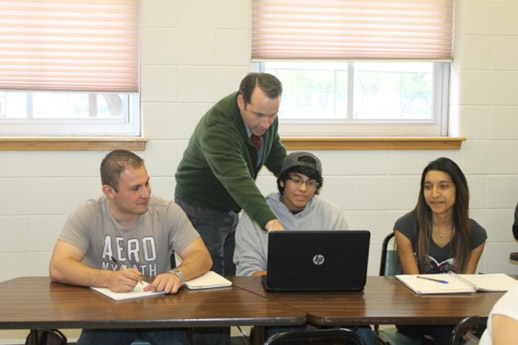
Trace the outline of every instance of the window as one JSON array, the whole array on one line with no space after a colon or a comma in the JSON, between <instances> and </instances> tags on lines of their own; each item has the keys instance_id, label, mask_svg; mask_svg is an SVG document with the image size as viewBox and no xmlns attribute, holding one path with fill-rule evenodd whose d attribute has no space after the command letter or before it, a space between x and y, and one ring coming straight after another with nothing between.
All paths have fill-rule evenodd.
<instances>
[{"instance_id":1,"label":"window","mask_svg":"<svg viewBox=\"0 0 518 345\"><path fill-rule=\"evenodd\" d=\"M252 0L252 69L276 74L283 83L284 88L279 117L283 124L280 129L282 135L377 135L438 136L447 134L446 124L450 61L453 49L452 43L454 4L452 0L424 0L420 1L390 0L323 0L316 2L312 0Z\"/></svg>"},{"instance_id":2,"label":"window","mask_svg":"<svg viewBox=\"0 0 518 345\"><path fill-rule=\"evenodd\" d=\"M139 101L138 94L96 93L72 92L49 92L0 91L0 130L3 135L18 136L95 136L99 135L120 136L138 136L140 132Z\"/></svg>"},{"instance_id":3,"label":"window","mask_svg":"<svg viewBox=\"0 0 518 345\"><path fill-rule=\"evenodd\" d=\"M138 76L138 0L107 0L100 2L87 2L76 0L40 0L11 2L0 0L0 15L4 24L0 29L0 124L0 134L6 136L140 136L140 127Z\"/></svg>"},{"instance_id":4,"label":"window","mask_svg":"<svg viewBox=\"0 0 518 345\"><path fill-rule=\"evenodd\" d=\"M448 87L449 63L417 62L317 62L273 61L254 64L254 69L274 74L283 82L283 95L279 115L282 125L280 129L282 135L422 135L437 136L446 135L447 93Z\"/></svg>"}]
</instances>

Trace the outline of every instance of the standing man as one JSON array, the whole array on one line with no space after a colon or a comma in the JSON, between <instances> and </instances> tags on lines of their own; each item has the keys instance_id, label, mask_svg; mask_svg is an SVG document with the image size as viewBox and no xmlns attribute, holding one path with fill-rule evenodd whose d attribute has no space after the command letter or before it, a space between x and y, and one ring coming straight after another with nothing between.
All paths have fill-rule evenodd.
<instances>
[{"instance_id":1,"label":"standing man","mask_svg":"<svg viewBox=\"0 0 518 345\"><path fill-rule=\"evenodd\" d=\"M282 85L275 76L264 73L250 73L241 82L239 90L227 96L214 105L200 120L190 140L177 170L175 195L176 201L183 209L202 237L212 257L213 263L213 271L223 275L235 275L235 267L233 257L235 243L234 237L238 219L238 213L242 208L265 231L285 229L271 210L255 183L258 172L264 165L277 176L280 172L282 162L286 155L286 149L280 141L277 114L279 109L282 91Z\"/></svg>"},{"instance_id":2,"label":"standing man","mask_svg":"<svg viewBox=\"0 0 518 345\"><path fill-rule=\"evenodd\" d=\"M171 293L176 293L185 280L190 280L207 272L212 264L210 256L202 240L182 210L173 202L151 195L148 173L141 158L133 153L125 150L115 150L108 154L101 163L102 196L95 200L91 199L82 204L69 215L55 245L50 264L50 278L54 281L75 285L93 287L107 287L116 292L132 291L143 276L155 276L154 280L143 289ZM143 338L154 344L188 344L187 332L182 329L138 329L124 330L84 330L77 342L78 345L94 344L98 345L129 344L137 337ZM172 266L170 258L173 249L183 260L181 265L171 270ZM112 258L128 268L117 271L118 266Z\"/></svg>"}]
</instances>

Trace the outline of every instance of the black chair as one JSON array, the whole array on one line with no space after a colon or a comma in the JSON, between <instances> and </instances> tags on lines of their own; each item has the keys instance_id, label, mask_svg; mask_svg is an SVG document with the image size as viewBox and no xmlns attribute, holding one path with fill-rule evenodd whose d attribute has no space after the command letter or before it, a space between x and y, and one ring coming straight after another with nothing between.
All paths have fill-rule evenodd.
<instances>
[{"instance_id":1,"label":"black chair","mask_svg":"<svg viewBox=\"0 0 518 345\"><path fill-rule=\"evenodd\" d=\"M365 345L365 343L359 335L348 329L344 328L339 328L335 329L321 329L286 332L276 334L267 339L264 345L303 345L307 344L324 345Z\"/></svg>"},{"instance_id":2,"label":"black chair","mask_svg":"<svg viewBox=\"0 0 518 345\"><path fill-rule=\"evenodd\" d=\"M401 265L398 258L395 246L395 237L394 232L390 232L385 238L382 243L382 247L380 265L380 276L392 276L398 274L403 274L402 270Z\"/></svg>"},{"instance_id":3,"label":"black chair","mask_svg":"<svg viewBox=\"0 0 518 345\"><path fill-rule=\"evenodd\" d=\"M382 247L380 265L380 276L393 276L397 274L402 274L402 268L398 258L395 246L395 234L392 232L387 235L382 243ZM389 326L381 328L377 325L374 326L375 333L379 342L388 345L421 345L421 337L416 337L408 336L399 332L395 326Z\"/></svg>"},{"instance_id":4,"label":"black chair","mask_svg":"<svg viewBox=\"0 0 518 345\"><path fill-rule=\"evenodd\" d=\"M468 343L478 343L479 340L487 325L487 321L488 317L476 316L470 316L465 318L458 323L454 329L452 333L452 338L451 345L458 345Z\"/></svg>"},{"instance_id":5,"label":"black chair","mask_svg":"<svg viewBox=\"0 0 518 345\"><path fill-rule=\"evenodd\" d=\"M515 210L514 216L514 220L512 228L513 235L516 240L518 240L518 205L517 203Z\"/></svg>"},{"instance_id":6,"label":"black chair","mask_svg":"<svg viewBox=\"0 0 518 345\"><path fill-rule=\"evenodd\" d=\"M512 232L515 239L518 240L518 204L517 204L514 215L514 221L512 227ZM518 262L518 252L514 252L510 253L510 260L514 262Z\"/></svg>"}]
</instances>

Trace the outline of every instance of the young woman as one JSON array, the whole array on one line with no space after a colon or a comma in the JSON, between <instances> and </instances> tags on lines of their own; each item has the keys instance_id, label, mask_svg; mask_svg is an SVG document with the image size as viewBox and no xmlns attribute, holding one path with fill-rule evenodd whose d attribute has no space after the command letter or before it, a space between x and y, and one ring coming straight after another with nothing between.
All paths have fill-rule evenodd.
<instances>
[{"instance_id":1,"label":"young woman","mask_svg":"<svg viewBox=\"0 0 518 345\"><path fill-rule=\"evenodd\" d=\"M483 250L487 235L485 230L476 222L469 218L469 192L466 177L456 163L447 158L439 158L427 165L422 174L420 191L415 209L397 220L394 227L398 255L404 274L445 273L451 271L458 273L471 274L475 273L478 262ZM422 335L428 344L446 344L450 341L452 326L409 326L403 327L397 327L401 332L414 335Z\"/></svg>"}]
</instances>

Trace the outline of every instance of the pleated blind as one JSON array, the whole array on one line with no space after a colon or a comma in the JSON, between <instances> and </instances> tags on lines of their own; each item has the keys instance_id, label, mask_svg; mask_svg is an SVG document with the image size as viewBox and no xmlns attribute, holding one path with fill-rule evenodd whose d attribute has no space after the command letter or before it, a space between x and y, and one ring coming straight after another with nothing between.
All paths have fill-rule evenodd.
<instances>
[{"instance_id":1,"label":"pleated blind","mask_svg":"<svg viewBox=\"0 0 518 345\"><path fill-rule=\"evenodd\" d=\"M453 15L454 7L453 0L323 0L252 0L252 60L281 59L408 59L451 60L453 44Z\"/></svg>"},{"instance_id":2,"label":"pleated blind","mask_svg":"<svg viewBox=\"0 0 518 345\"><path fill-rule=\"evenodd\" d=\"M6 1L0 0L0 89L77 91L100 92L138 92L138 0L18 0Z\"/></svg>"}]
</instances>

